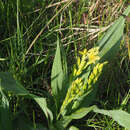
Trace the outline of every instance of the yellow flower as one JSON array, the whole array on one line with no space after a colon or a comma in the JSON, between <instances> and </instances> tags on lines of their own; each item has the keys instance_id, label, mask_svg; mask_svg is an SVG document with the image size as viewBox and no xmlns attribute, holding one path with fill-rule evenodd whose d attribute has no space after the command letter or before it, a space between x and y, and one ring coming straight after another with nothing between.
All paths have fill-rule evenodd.
<instances>
[{"instance_id":1,"label":"yellow flower","mask_svg":"<svg viewBox=\"0 0 130 130\"><path fill-rule=\"evenodd\" d=\"M77 60L77 65L79 66L81 62L80 59L80 57L78 57Z\"/></svg>"},{"instance_id":2,"label":"yellow flower","mask_svg":"<svg viewBox=\"0 0 130 130\"><path fill-rule=\"evenodd\" d=\"M90 64L95 64L96 61L100 59L100 57L98 55L99 51L99 47L97 47L90 49L87 53L87 57L88 61L87 66Z\"/></svg>"},{"instance_id":3,"label":"yellow flower","mask_svg":"<svg viewBox=\"0 0 130 130\"><path fill-rule=\"evenodd\" d=\"M82 55L86 55L87 53L87 49L82 50L84 51L80 51L78 52Z\"/></svg>"},{"instance_id":4,"label":"yellow flower","mask_svg":"<svg viewBox=\"0 0 130 130\"><path fill-rule=\"evenodd\" d=\"M73 75L74 77L76 75L77 71L76 66L74 66Z\"/></svg>"}]
</instances>

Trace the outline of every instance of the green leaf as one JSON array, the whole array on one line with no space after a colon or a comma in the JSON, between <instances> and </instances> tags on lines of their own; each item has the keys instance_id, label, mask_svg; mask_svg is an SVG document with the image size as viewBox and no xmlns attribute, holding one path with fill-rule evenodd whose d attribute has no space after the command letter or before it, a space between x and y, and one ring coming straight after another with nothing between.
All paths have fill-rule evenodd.
<instances>
[{"instance_id":1,"label":"green leaf","mask_svg":"<svg viewBox=\"0 0 130 130\"><path fill-rule=\"evenodd\" d=\"M112 26L105 35L103 39L99 42L100 51L99 56L101 57L100 61L102 62L103 61L109 60L114 57L115 53L116 55L120 48L120 43L122 39L123 34L124 26L125 19L122 17L118 19Z\"/></svg>"},{"instance_id":2,"label":"green leaf","mask_svg":"<svg viewBox=\"0 0 130 130\"><path fill-rule=\"evenodd\" d=\"M120 43L122 39L123 35L124 28L125 24L125 19L122 15L118 20L116 20L112 26L108 29L107 33L105 33L104 37L96 44L99 45L100 49L100 51L99 56L101 57L100 61L102 61L100 62L112 59L117 52L119 51L120 47ZM130 5L125 11L123 14L128 15L130 11Z\"/></svg>"},{"instance_id":3,"label":"green leaf","mask_svg":"<svg viewBox=\"0 0 130 130\"><path fill-rule=\"evenodd\" d=\"M128 7L126 9L123 14L127 16L129 15L130 11L130 5L128 5Z\"/></svg>"},{"instance_id":4,"label":"green leaf","mask_svg":"<svg viewBox=\"0 0 130 130\"><path fill-rule=\"evenodd\" d=\"M78 127L72 126L68 129L71 130L80 130L77 128Z\"/></svg>"},{"instance_id":5,"label":"green leaf","mask_svg":"<svg viewBox=\"0 0 130 130\"><path fill-rule=\"evenodd\" d=\"M10 92L18 96L24 96L24 98L30 98L36 101L37 103L45 114L48 120L49 118L52 122L53 118L53 114L52 113L47 106L47 103L45 98L42 98L38 96L31 94L18 82L15 80L14 79L10 73L6 72L0 72L1 86L1 88L5 90L6 92Z\"/></svg>"},{"instance_id":6,"label":"green leaf","mask_svg":"<svg viewBox=\"0 0 130 130\"><path fill-rule=\"evenodd\" d=\"M62 102L65 96L67 90L67 86L65 86L66 78L67 80L67 66L65 53L62 52L64 52L62 46L61 47L58 39L57 41L57 47L55 56L52 69L51 78L51 86L53 95L55 99L57 110L59 109Z\"/></svg>"},{"instance_id":7,"label":"green leaf","mask_svg":"<svg viewBox=\"0 0 130 130\"><path fill-rule=\"evenodd\" d=\"M0 72L1 85L2 89L3 87L5 91L9 92L13 92L14 94L21 95L28 95L29 93L22 85L15 80L13 78L11 74L7 72Z\"/></svg>"},{"instance_id":8,"label":"green leaf","mask_svg":"<svg viewBox=\"0 0 130 130\"><path fill-rule=\"evenodd\" d=\"M96 107L93 109L94 112L102 114L109 116L113 118L113 120L117 121L120 125L128 129L129 130L130 130L130 114L127 113L127 112L120 110L103 110Z\"/></svg>"},{"instance_id":9,"label":"green leaf","mask_svg":"<svg viewBox=\"0 0 130 130\"><path fill-rule=\"evenodd\" d=\"M52 122L54 123L49 126L49 130L65 130L65 129L62 124L62 121L61 123L58 119L58 121L54 122L56 123Z\"/></svg>"},{"instance_id":10,"label":"green leaf","mask_svg":"<svg viewBox=\"0 0 130 130\"><path fill-rule=\"evenodd\" d=\"M81 108L73 113L69 116L66 116L72 119L80 119L84 117L86 115L91 111L93 110L95 106L90 106L92 107Z\"/></svg>"},{"instance_id":11,"label":"green leaf","mask_svg":"<svg viewBox=\"0 0 130 130\"><path fill-rule=\"evenodd\" d=\"M12 127L11 116L10 118L11 114L10 116L9 106L9 102L7 98L3 92L2 93L1 83L0 81L0 130L13 130Z\"/></svg>"},{"instance_id":12,"label":"green leaf","mask_svg":"<svg viewBox=\"0 0 130 130\"><path fill-rule=\"evenodd\" d=\"M60 120L61 124L65 127L63 128L67 127L70 122L74 119L80 119L87 115L90 111L93 111L97 113L103 114L109 116L119 123L119 125L120 125L128 129L130 129L130 114L127 113L127 112L120 110L105 110L97 108L94 104L93 106L84 108L82 108L76 111L70 115L69 116L65 116Z\"/></svg>"},{"instance_id":13,"label":"green leaf","mask_svg":"<svg viewBox=\"0 0 130 130\"><path fill-rule=\"evenodd\" d=\"M61 123L64 127L68 127L66 126L74 119L81 119L82 118L95 108L95 106L90 106L92 107L81 108L76 111L70 115L68 116L64 116L62 120L61 118Z\"/></svg>"},{"instance_id":14,"label":"green leaf","mask_svg":"<svg viewBox=\"0 0 130 130\"><path fill-rule=\"evenodd\" d=\"M49 117L52 123L53 120L53 115L51 111L50 110L49 108L48 110L46 99L41 97L36 96L31 94L30 96L36 101L45 114L48 120L49 120Z\"/></svg>"}]
</instances>

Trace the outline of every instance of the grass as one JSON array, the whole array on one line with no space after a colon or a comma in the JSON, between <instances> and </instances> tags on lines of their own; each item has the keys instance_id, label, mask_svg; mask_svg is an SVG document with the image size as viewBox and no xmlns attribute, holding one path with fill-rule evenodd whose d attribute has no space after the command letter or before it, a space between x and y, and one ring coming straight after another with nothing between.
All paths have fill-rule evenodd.
<instances>
[{"instance_id":1,"label":"grass","mask_svg":"<svg viewBox=\"0 0 130 130\"><path fill-rule=\"evenodd\" d=\"M51 0L46 1L38 0L37 1L31 0L30 1L24 0L20 1L20 0L14 1L6 0L8 1L0 1L0 14L1 18L0 23L0 49L1 47L0 56L1 58L5 58L5 60L0 62L0 71L7 71L12 73L16 80L22 83L30 92L40 96L44 96L47 92L51 93L51 83L50 79L51 75L51 70L55 52L56 50L56 46L57 36L59 36L60 40L64 47L67 56L67 60L69 72L71 72L71 66L75 63L75 59L78 55L78 51L85 48L89 48L93 47L98 40L102 38L102 37L105 32L110 26L122 13L128 5L128 0L112 0L106 1L94 0L90 1L86 0L74 1L69 0L65 1ZM97 98L95 102L99 106L104 109L117 109L124 108L122 109L130 112L129 104L130 100L129 98L130 74L129 66L130 66L129 28L129 22L126 22L126 25L124 35L122 42L120 51L111 63L110 62L108 68L105 72L105 76L103 76L100 82L100 86L98 92ZM77 126L86 129L124 129L108 117L97 114L90 113L87 117L83 118L79 123L77 121L73 121L72 124L78 124ZM24 99L19 99L18 97L10 98L11 111L15 114L23 107L23 111L26 110L26 116L28 116L28 119L32 121L35 127L35 122L45 122L45 117L41 116L41 112L35 104L35 103L31 101L29 102ZM24 108L23 105L24 104L26 108Z\"/></svg>"}]
</instances>

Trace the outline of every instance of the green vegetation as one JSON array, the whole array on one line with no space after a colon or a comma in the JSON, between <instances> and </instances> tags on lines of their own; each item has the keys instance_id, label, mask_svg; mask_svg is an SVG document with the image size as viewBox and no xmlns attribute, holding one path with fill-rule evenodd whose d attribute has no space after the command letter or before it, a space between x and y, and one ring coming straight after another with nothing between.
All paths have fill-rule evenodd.
<instances>
[{"instance_id":1,"label":"green vegetation","mask_svg":"<svg viewBox=\"0 0 130 130\"><path fill-rule=\"evenodd\" d=\"M129 22L128 18L130 13L130 6L128 0L111 0L107 1L101 0L79 0L66 0L58 1L50 0L46 1L40 0L5 0L0 0L0 14L1 18L0 23L0 77L0 130L63 130L104 129L117 130L130 129L130 75L130 65Z\"/></svg>"}]
</instances>

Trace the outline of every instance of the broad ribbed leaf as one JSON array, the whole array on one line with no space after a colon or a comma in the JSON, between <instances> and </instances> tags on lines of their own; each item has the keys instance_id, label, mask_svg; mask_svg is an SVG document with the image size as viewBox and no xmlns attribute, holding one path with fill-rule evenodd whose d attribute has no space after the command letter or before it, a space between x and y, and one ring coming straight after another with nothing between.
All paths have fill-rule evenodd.
<instances>
[{"instance_id":1,"label":"broad ribbed leaf","mask_svg":"<svg viewBox=\"0 0 130 130\"><path fill-rule=\"evenodd\" d=\"M95 106L90 106L92 107L81 108L76 111L70 115L68 116L64 116L62 120L61 118L61 123L64 127L68 127L66 126L74 119L81 119L82 118L95 108Z\"/></svg>"},{"instance_id":2,"label":"broad ribbed leaf","mask_svg":"<svg viewBox=\"0 0 130 130\"><path fill-rule=\"evenodd\" d=\"M20 96L24 96L26 98L30 98L36 101L37 103L45 114L48 120L49 118L52 122L53 118L53 114L52 113L47 106L47 103L45 98L42 98L35 95L31 94L19 83L15 80L14 79L10 73L6 72L0 72L1 86L1 88L5 90L6 92L10 92L16 95Z\"/></svg>"},{"instance_id":3,"label":"broad ribbed leaf","mask_svg":"<svg viewBox=\"0 0 130 130\"><path fill-rule=\"evenodd\" d=\"M11 116L10 118L11 114L10 116L9 106L9 103L7 98L3 92L2 91L1 84L0 86L0 130L13 130L12 127Z\"/></svg>"},{"instance_id":4,"label":"broad ribbed leaf","mask_svg":"<svg viewBox=\"0 0 130 130\"><path fill-rule=\"evenodd\" d=\"M120 110L105 110L97 108L97 106L93 105L94 106L83 108L82 108L76 111L69 116L64 116L63 119L60 120L61 124L65 127L63 128L67 127L70 122L74 119L80 119L87 115L90 111L93 111L97 113L103 114L109 116L119 123L119 125L120 125L128 129L130 129L130 114L127 113L127 112Z\"/></svg>"},{"instance_id":5,"label":"broad ribbed leaf","mask_svg":"<svg viewBox=\"0 0 130 130\"><path fill-rule=\"evenodd\" d=\"M71 130L80 130L77 128L78 127L72 126L68 129Z\"/></svg>"},{"instance_id":6,"label":"broad ribbed leaf","mask_svg":"<svg viewBox=\"0 0 130 130\"><path fill-rule=\"evenodd\" d=\"M100 62L101 61L103 61L112 59L119 50L121 39L122 41L123 34L125 23L125 19L122 15L117 21L115 21L113 25L108 29L107 33L105 33L104 37L96 44L99 45L100 49L100 51L99 55L101 58ZM127 16L129 14L130 10L130 6L128 6L128 7L123 14Z\"/></svg>"},{"instance_id":7,"label":"broad ribbed leaf","mask_svg":"<svg viewBox=\"0 0 130 130\"><path fill-rule=\"evenodd\" d=\"M66 92L67 86L65 86L65 81L67 77L66 78L67 74L67 70L66 57L64 52L63 54L63 49L61 45L60 47L59 40L57 40L57 47L55 56L52 69L51 78L51 86L53 95L55 99L57 110L58 110L65 96Z\"/></svg>"},{"instance_id":8,"label":"broad ribbed leaf","mask_svg":"<svg viewBox=\"0 0 130 130\"><path fill-rule=\"evenodd\" d=\"M66 116L72 119L80 119L84 117L86 115L91 111L93 110L95 106L90 106L92 107L81 108L73 113L69 116Z\"/></svg>"},{"instance_id":9,"label":"broad ribbed leaf","mask_svg":"<svg viewBox=\"0 0 130 130\"><path fill-rule=\"evenodd\" d=\"M49 110L47 106L46 98L39 97L31 94L30 96L38 103L41 109L42 109L46 116L49 121L49 117L52 122L53 120L53 115L51 111L50 112L50 108Z\"/></svg>"},{"instance_id":10,"label":"broad ribbed leaf","mask_svg":"<svg viewBox=\"0 0 130 130\"><path fill-rule=\"evenodd\" d=\"M130 130L130 114L127 113L127 112L120 110L103 110L96 107L95 107L93 111L97 113L103 114L109 116L113 118L113 120L117 121L120 125L128 129L129 130Z\"/></svg>"},{"instance_id":11,"label":"broad ribbed leaf","mask_svg":"<svg viewBox=\"0 0 130 130\"><path fill-rule=\"evenodd\" d=\"M15 80L13 78L11 74L7 72L0 72L1 85L2 89L3 87L5 91L6 90L8 92L13 92L14 94L21 95L28 95L29 93L22 85Z\"/></svg>"}]
</instances>

